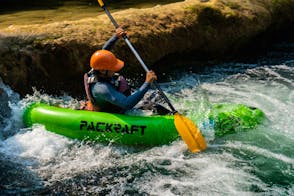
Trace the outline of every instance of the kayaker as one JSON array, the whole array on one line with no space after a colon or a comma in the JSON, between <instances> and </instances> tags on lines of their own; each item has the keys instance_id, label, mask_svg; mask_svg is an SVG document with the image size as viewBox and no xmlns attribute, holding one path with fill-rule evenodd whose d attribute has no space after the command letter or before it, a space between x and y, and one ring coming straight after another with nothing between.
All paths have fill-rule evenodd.
<instances>
[{"instance_id":1,"label":"kayaker","mask_svg":"<svg viewBox=\"0 0 294 196\"><path fill-rule=\"evenodd\" d=\"M95 111L122 113L133 108L143 97L150 87L150 85L153 81L157 79L155 72L151 70L146 75L145 81L138 90L131 94L130 88L124 78L115 72L120 71L124 66L124 62L116 57L110 50L115 45L116 41L123 37L127 33L121 28L117 28L115 33L105 44L102 49L97 51L91 56L90 63L91 70L84 75L84 80L85 88L88 100L86 106L85 104L84 109Z\"/></svg>"}]
</instances>

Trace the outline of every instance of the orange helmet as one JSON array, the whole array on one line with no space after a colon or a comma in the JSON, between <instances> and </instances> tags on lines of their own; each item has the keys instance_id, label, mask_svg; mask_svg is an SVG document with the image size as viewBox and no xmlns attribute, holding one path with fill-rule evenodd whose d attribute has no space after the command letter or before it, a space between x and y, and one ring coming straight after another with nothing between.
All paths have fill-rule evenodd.
<instances>
[{"instance_id":1,"label":"orange helmet","mask_svg":"<svg viewBox=\"0 0 294 196\"><path fill-rule=\"evenodd\" d=\"M92 68L95 70L102 70L119 71L124 66L124 62L119 59L117 59L113 53L107 50L98 50L91 56L90 63L91 68Z\"/></svg>"}]
</instances>

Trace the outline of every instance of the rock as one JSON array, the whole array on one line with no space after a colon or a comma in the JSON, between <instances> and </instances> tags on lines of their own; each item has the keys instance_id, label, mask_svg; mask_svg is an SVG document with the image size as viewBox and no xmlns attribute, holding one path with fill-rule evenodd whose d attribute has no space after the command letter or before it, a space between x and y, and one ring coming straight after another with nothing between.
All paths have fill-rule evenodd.
<instances>
[{"instance_id":1,"label":"rock","mask_svg":"<svg viewBox=\"0 0 294 196\"><path fill-rule=\"evenodd\" d=\"M2 133L3 128L5 125L5 121L11 114L11 110L8 103L9 102L9 98L7 94L4 89L3 90L0 86L0 126L1 130L0 135L0 140L3 136L3 131Z\"/></svg>"},{"instance_id":2,"label":"rock","mask_svg":"<svg viewBox=\"0 0 294 196\"><path fill-rule=\"evenodd\" d=\"M1 120L6 117L10 116L11 111L8 103L9 102L9 98L7 94L4 90L5 89L0 88L0 120Z\"/></svg>"},{"instance_id":3,"label":"rock","mask_svg":"<svg viewBox=\"0 0 294 196\"><path fill-rule=\"evenodd\" d=\"M113 13L114 18L126 29L130 40L148 65L152 65L167 56L176 56L187 53L194 58L200 58L212 59L235 54L259 36L271 31L277 31L285 25L293 24L294 18L292 11L294 7L294 0L278 0L274 1L262 0L243 1L229 0L213 0L207 1L188 0L146 9L129 9ZM32 87L56 94L64 91L76 95L84 94L82 79L83 73L89 70L89 58L94 51L101 48L104 43L114 32L113 27L106 15L99 16L73 21L60 21L38 25L14 25L0 30L0 77L16 91L22 95L32 92ZM120 41L116 46L114 50L118 57L125 60L126 64L124 71L130 75L143 72L136 59L131 53L124 42ZM171 64L167 67L161 67L157 66L149 66L153 69L172 70Z\"/></svg>"}]
</instances>

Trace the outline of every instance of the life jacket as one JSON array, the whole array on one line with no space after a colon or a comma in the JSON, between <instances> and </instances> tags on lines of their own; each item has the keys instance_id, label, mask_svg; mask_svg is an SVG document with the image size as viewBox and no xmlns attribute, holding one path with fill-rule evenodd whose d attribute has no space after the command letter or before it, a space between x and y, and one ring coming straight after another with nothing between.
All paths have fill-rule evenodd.
<instances>
[{"instance_id":1,"label":"life jacket","mask_svg":"<svg viewBox=\"0 0 294 196\"><path fill-rule=\"evenodd\" d=\"M90 89L90 85L94 85L96 83L100 81L104 81L108 82L116 89L120 92L127 96L131 95L131 90L125 78L122 76L116 73L115 74L113 77L108 80L98 78L95 74L92 73L93 70L90 70L90 71L84 74L84 87L86 92L87 98L87 100L84 105L82 105L81 109L85 110L94 111L100 111L99 107L94 104L95 103L95 99L94 99ZM113 111L116 112L120 113L120 111L121 109L116 106L113 106Z\"/></svg>"}]
</instances>

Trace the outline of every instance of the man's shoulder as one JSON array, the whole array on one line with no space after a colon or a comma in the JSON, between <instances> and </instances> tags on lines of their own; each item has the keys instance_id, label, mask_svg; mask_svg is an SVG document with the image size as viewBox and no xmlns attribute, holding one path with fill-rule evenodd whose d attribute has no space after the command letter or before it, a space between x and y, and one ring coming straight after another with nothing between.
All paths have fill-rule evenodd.
<instances>
[{"instance_id":1,"label":"man's shoulder","mask_svg":"<svg viewBox=\"0 0 294 196\"><path fill-rule=\"evenodd\" d=\"M103 92L109 90L113 88L111 84L109 82L103 81L100 81L96 82L96 83L92 85L92 89L96 91Z\"/></svg>"}]
</instances>

